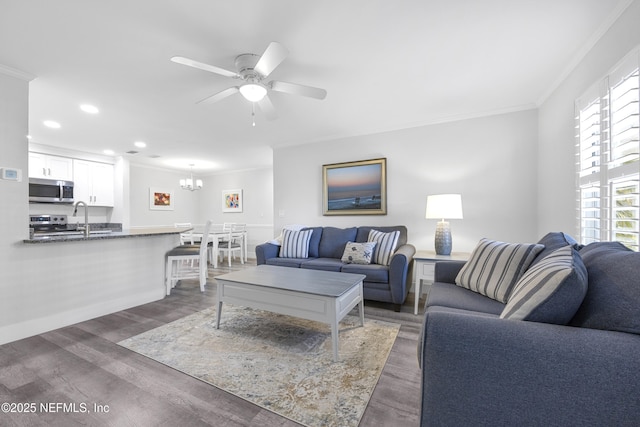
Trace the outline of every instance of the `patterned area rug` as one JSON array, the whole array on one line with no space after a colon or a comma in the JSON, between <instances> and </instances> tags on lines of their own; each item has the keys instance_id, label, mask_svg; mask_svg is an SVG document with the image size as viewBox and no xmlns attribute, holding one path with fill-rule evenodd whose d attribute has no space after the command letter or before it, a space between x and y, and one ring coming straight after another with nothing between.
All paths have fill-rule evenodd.
<instances>
[{"instance_id":1,"label":"patterned area rug","mask_svg":"<svg viewBox=\"0 0 640 427\"><path fill-rule=\"evenodd\" d=\"M366 319L364 327L360 327L358 317L349 315L339 324L340 362L333 362L330 325L243 307L224 305L220 330L215 329L216 309L211 308L120 342L120 345L208 383L306 426L357 426L362 416L388 357L399 330L398 324Z\"/></svg>"}]
</instances>

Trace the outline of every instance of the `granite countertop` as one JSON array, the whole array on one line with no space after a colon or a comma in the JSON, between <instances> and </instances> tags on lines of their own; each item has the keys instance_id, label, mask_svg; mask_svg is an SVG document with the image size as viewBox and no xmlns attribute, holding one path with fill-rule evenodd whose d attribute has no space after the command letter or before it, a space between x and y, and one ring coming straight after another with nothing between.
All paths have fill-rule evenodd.
<instances>
[{"instance_id":1,"label":"granite countertop","mask_svg":"<svg viewBox=\"0 0 640 427\"><path fill-rule=\"evenodd\" d=\"M106 231L103 229L94 230L94 233L87 237L82 234L76 234L70 233L52 236L40 236L36 235L32 238L23 240L24 243L34 244L79 241L86 241L144 237L184 233L192 228L160 227L142 227L129 229L113 231Z\"/></svg>"}]
</instances>

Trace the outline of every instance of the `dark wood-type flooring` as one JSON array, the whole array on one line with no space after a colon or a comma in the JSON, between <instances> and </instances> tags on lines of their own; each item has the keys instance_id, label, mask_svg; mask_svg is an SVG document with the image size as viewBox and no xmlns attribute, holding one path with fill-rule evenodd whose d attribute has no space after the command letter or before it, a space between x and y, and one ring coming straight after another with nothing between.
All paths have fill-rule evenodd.
<instances>
[{"instance_id":1,"label":"dark wood-type flooring","mask_svg":"<svg viewBox=\"0 0 640 427\"><path fill-rule=\"evenodd\" d=\"M194 378L117 345L119 341L173 321L214 305L216 284L212 276L230 272L229 266L212 269L206 291L203 295L195 281L183 281L173 290L171 295L161 300L0 346L0 426L6 426L215 426L298 426L298 424ZM413 316L413 293L397 314L390 305L365 301L365 317L396 322L402 325L383 372L359 426L417 426L420 412L419 394L420 388L416 349L422 316ZM238 262L231 269L243 268Z\"/></svg>"}]
</instances>

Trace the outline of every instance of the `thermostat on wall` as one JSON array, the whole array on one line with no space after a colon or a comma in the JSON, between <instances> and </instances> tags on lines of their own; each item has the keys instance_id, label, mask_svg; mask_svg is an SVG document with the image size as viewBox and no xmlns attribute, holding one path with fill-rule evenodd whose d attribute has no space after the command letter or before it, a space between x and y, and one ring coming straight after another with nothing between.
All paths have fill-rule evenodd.
<instances>
[{"instance_id":1,"label":"thermostat on wall","mask_svg":"<svg viewBox=\"0 0 640 427\"><path fill-rule=\"evenodd\" d=\"M21 181L21 171L20 169L8 168L0 168L0 179L4 180L17 181Z\"/></svg>"}]
</instances>

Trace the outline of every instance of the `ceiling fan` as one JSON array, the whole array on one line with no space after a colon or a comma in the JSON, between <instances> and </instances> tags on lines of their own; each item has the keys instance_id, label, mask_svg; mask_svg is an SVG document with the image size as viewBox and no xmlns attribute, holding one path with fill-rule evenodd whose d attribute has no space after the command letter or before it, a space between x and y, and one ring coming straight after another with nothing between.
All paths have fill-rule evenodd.
<instances>
[{"instance_id":1,"label":"ceiling fan","mask_svg":"<svg viewBox=\"0 0 640 427\"><path fill-rule=\"evenodd\" d=\"M198 101L197 103L214 103L239 92L242 96L253 104L257 103L267 119L274 120L277 116L275 109L268 96L268 90L309 97L321 100L326 97L326 90L308 86L274 80L268 82L264 81L285 58L289 52L282 44L274 41L270 43L261 56L251 53L238 55L235 59L235 64L237 71L232 71L179 56L172 57L170 61L224 76L242 80L240 85L231 87Z\"/></svg>"}]
</instances>

